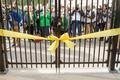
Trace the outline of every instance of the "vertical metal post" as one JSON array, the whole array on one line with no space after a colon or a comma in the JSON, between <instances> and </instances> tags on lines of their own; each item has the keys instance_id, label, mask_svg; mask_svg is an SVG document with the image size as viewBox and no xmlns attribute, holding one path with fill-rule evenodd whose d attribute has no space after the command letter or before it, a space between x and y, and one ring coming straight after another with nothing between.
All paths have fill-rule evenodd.
<instances>
[{"instance_id":1,"label":"vertical metal post","mask_svg":"<svg viewBox=\"0 0 120 80\"><path fill-rule=\"evenodd\" d=\"M56 65L55 64L56 70L57 73L57 49L55 52L55 63ZM57 18L57 0L55 0L55 18ZM55 23L55 26L57 26L57 23Z\"/></svg>"},{"instance_id":2,"label":"vertical metal post","mask_svg":"<svg viewBox=\"0 0 120 80\"><path fill-rule=\"evenodd\" d=\"M3 51L3 45L2 44L3 40L1 36L0 38L0 73L4 72L5 70L5 61Z\"/></svg>"},{"instance_id":3,"label":"vertical metal post","mask_svg":"<svg viewBox=\"0 0 120 80\"><path fill-rule=\"evenodd\" d=\"M55 61L56 65L56 72L60 72L60 61L61 63L60 58L60 43L59 41L59 45L56 51ZM55 0L55 18L57 19L61 17L61 0ZM57 21L55 24L56 28L57 26ZM59 37L61 36L57 34L56 36Z\"/></svg>"},{"instance_id":4,"label":"vertical metal post","mask_svg":"<svg viewBox=\"0 0 120 80\"><path fill-rule=\"evenodd\" d=\"M113 27L114 22L113 24L114 19L115 7L115 0L113 0L112 3L112 15L110 16L112 16L111 20L110 29L114 28ZM106 62L107 62L107 68L109 66L109 62L111 50L111 44L112 40L111 42L112 38L111 36L109 39L108 52L108 54Z\"/></svg>"},{"instance_id":5,"label":"vertical metal post","mask_svg":"<svg viewBox=\"0 0 120 80\"><path fill-rule=\"evenodd\" d=\"M110 55L109 66L109 68L110 72L116 71L115 70L115 63L116 59L117 47L118 40L118 36L114 36L112 40L112 51ZM120 0L113 0L116 2L114 3L115 5L114 9L115 7L114 11L115 9L115 13L112 14L115 14L115 19L113 20L114 22L112 23L114 23L113 27L116 28L118 28L120 25L119 20L120 22L120 14L119 16L120 10Z\"/></svg>"},{"instance_id":6,"label":"vertical metal post","mask_svg":"<svg viewBox=\"0 0 120 80\"><path fill-rule=\"evenodd\" d=\"M59 70L60 70L60 62L62 62L60 61L60 41L59 41L59 46L58 46L58 68L59 68ZM59 16L59 18L61 18L61 0L58 1L58 16ZM60 35L57 36L60 37ZM59 72L60 72L60 71Z\"/></svg>"},{"instance_id":7,"label":"vertical metal post","mask_svg":"<svg viewBox=\"0 0 120 80\"><path fill-rule=\"evenodd\" d=\"M55 60L56 68L56 72L59 72L59 57L58 59L59 55L59 48L57 48L55 52L56 53L55 56ZM58 0L55 0L55 19L57 19L58 15ZM55 24L56 28L57 26L57 21ZM57 35L56 35L57 37L59 36Z\"/></svg>"},{"instance_id":8,"label":"vertical metal post","mask_svg":"<svg viewBox=\"0 0 120 80\"><path fill-rule=\"evenodd\" d=\"M4 41L3 37L0 37L0 73L6 73L6 61L5 57L6 59L4 52L3 47L4 49L3 43L3 39ZM2 9L2 4L1 0L0 1L0 29L4 27L1 26L4 26L3 22Z\"/></svg>"}]
</instances>

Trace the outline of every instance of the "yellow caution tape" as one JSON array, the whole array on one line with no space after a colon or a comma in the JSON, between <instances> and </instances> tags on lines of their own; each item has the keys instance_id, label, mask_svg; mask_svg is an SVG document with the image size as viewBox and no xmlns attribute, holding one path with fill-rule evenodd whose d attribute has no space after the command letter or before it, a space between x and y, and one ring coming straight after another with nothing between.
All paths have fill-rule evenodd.
<instances>
[{"instance_id":1,"label":"yellow caution tape","mask_svg":"<svg viewBox=\"0 0 120 80\"><path fill-rule=\"evenodd\" d=\"M0 36L10 37L17 38L28 39L32 39L37 40L35 39L40 40L49 40L54 41L51 46L50 46L48 50L50 51L52 55L55 55L55 51L56 49L59 45L59 41L60 41L64 42L67 46L69 48L73 48L75 45L71 40L85 39L94 38L106 37L111 36L119 35L120 33L120 28L115 28L117 29L112 29L104 31L93 33L79 36L70 38L68 34L69 33L65 33L59 38L53 35L48 36L48 38L41 37L37 36L30 35L17 32L9 31L1 29L0 30Z\"/></svg>"}]
</instances>

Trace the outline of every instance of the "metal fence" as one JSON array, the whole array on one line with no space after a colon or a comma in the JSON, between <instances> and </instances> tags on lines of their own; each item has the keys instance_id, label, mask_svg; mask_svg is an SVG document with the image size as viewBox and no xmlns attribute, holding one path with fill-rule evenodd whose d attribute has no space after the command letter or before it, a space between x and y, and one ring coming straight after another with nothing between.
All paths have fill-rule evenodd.
<instances>
[{"instance_id":1,"label":"metal fence","mask_svg":"<svg viewBox=\"0 0 120 80\"><path fill-rule=\"evenodd\" d=\"M119 8L117 7L116 6L117 0L63 0L30 0L32 1L26 0L14 0L1 0L1 8L2 16L1 21L3 28L8 30L13 31L29 34L43 36L41 37L46 37L52 33L58 37L64 33L66 32L72 37L90 33L97 32L110 29L115 27L116 29L115 24L119 26L119 23L117 23L118 19L116 20L117 11L116 13L115 11ZM119 38L117 37L103 37L105 38L92 39L78 40L72 41L77 44L76 45L73 49L70 49L65 46L65 44L60 42L59 48L56 51L56 55L52 56L50 52L46 49L53 43L50 41L45 41L39 40L41 41L33 40L16 39L6 37L2 39L4 43L4 49L6 65L7 68L61 68L72 68L79 67L77 68L92 67L103 67L114 66L114 63L116 64L116 67L118 67L120 62L119 51L120 46L116 48L116 45L120 43L120 42L116 41L116 42L113 40L119 40ZM110 67L111 71L114 67ZM116 58L116 63L115 60L115 56ZM115 62L112 64L112 61Z\"/></svg>"}]
</instances>

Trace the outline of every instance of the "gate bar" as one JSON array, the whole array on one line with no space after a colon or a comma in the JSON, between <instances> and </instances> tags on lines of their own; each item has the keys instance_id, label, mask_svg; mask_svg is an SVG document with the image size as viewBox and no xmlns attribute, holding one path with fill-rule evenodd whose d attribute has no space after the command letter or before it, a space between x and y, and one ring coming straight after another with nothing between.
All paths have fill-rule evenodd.
<instances>
[{"instance_id":1,"label":"gate bar","mask_svg":"<svg viewBox=\"0 0 120 80\"><path fill-rule=\"evenodd\" d=\"M110 55L109 66L109 68L110 72L114 72L115 70L115 63L116 59L117 47L118 40L118 36L114 36L112 40L113 44L112 45L112 51ZM112 27L117 28L120 26L119 20L120 22L120 14L119 16L120 8L120 0L113 0L115 1L114 5L115 3L115 12L116 10L114 24L116 24Z\"/></svg>"},{"instance_id":2,"label":"gate bar","mask_svg":"<svg viewBox=\"0 0 120 80\"><path fill-rule=\"evenodd\" d=\"M3 43L5 41L2 41L6 39L2 37L0 37L0 73L7 73L6 70L6 61L5 57L6 59L5 54L3 48L4 48ZM0 1L0 26L3 26L1 27L0 28L3 28L4 25L3 22L2 9L2 4L1 0Z\"/></svg>"}]
</instances>

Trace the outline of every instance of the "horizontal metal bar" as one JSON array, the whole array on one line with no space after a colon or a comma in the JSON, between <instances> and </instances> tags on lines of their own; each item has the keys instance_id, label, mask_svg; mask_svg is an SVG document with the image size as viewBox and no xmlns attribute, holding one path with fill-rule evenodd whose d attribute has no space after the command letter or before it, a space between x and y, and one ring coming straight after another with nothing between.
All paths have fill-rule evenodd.
<instances>
[{"instance_id":1,"label":"horizontal metal bar","mask_svg":"<svg viewBox=\"0 0 120 80\"><path fill-rule=\"evenodd\" d=\"M10 64L47 64L45 63L47 62L41 63L21 63L17 62L19 63L7 63ZM56 63L46 63L48 64L54 64Z\"/></svg>"},{"instance_id":2,"label":"horizontal metal bar","mask_svg":"<svg viewBox=\"0 0 120 80\"><path fill-rule=\"evenodd\" d=\"M92 62L66 62L64 63L60 63L63 64L93 64ZM94 65L95 64L99 64L98 63L98 62L95 62L94 61ZM106 62L100 62L99 63L103 63L108 63Z\"/></svg>"},{"instance_id":3,"label":"horizontal metal bar","mask_svg":"<svg viewBox=\"0 0 120 80\"><path fill-rule=\"evenodd\" d=\"M114 63L120 63L120 61L116 62Z\"/></svg>"},{"instance_id":4,"label":"horizontal metal bar","mask_svg":"<svg viewBox=\"0 0 120 80\"><path fill-rule=\"evenodd\" d=\"M92 63L94 62L60 62L60 64L94 64ZM23 63L17 62L19 63L13 63L15 62L11 63L10 62L7 64L47 64L45 63L47 62L39 63ZM51 63L47 63L48 64L55 64L55 62ZM100 62L99 63L106 63L108 62ZM97 64L98 62L96 62L93 63L95 64ZM116 63L120 63L120 62L116 62Z\"/></svg>"},{"instance_id":5,"label":"horizontal metal bar","mask_svg":"<svg viewBox=\"0 0 120 80\"><path fill-rule=\"evenodd\" d=\"M82 63L89 64L87 63L92 64L93 64L93 62L60 62L60 64L84 64ZM17 62L19 63L12 62L14 63L8 62L8 64L47 64L45 63L47 62L39 63L23 63ZM108 63L106 62L94 62L94 64L101 63ZM55 64L55 62L51 63L47 63L48 64ZM114 63L120 63L120 61L116 62Z\"/></svg>"}]
</instances>

